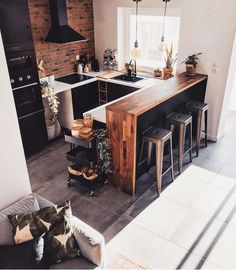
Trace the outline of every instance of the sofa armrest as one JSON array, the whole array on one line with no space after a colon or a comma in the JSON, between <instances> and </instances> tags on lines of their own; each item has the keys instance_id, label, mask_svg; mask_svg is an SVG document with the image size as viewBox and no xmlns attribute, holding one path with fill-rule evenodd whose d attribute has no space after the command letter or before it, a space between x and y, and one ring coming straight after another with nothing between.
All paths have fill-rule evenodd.
<instances>
[{"instance_id":1,"label":"sofa armrest","mask_svg":"<svg viewBox=\"0 0 236 270\"><path fill-rule=\"evenodd\" d=\"M35 193L32 193L33 196L37 199L39 206L40 210L41 209L46 207L55 206L55 204L48 200Z\"/></svg>"},{"instance_id":2,"label":"sofa armrest","mask_svg":"<svg viewBox=\"0 0 236 270\"><path fill-rule=\"evenodd\" d=\"M72 221L72 226L74 235L79 245L82 256L101 268L105 269L105 241L103 235L98 232L94 229L76 217L73 216Z\"/></svg>"}]
</instances>

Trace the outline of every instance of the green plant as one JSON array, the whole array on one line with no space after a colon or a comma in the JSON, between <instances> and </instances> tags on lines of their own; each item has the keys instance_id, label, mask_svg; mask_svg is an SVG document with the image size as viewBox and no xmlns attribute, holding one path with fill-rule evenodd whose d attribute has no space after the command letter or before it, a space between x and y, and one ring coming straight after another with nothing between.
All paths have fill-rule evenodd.
<instances>
[{"instance_id":1,"label":"green plant","mask_svg":"<svg viewBox=\"0 0 236 270\"><path fill-rule=\"evenodd\" d=\"M172 68L175 63L177 59L177 53L173 58L173 48L172 43L170 48L169 50L167 46L166 45L165 51L165 55L164 57L166 68Z\"/></svg>"},{"instance_id":2,"label":"green plant","mask_svg":"<svg viewBox=\"0 0 236 270\"><path fill-rule=\"evenodd\" d=\"M41 87L41 92L43 97L47 98L49 107L51 110L53 117L52 115L52 119L55 123L56 118L57 120L58 112L58 105L60 104L58 100L58 98L54 90L54 88L49 85L47 81L43 81L40 83Z\"/></svg>"},{"instance_id":3,"label":"green plant","mask_svg":"<svg viewBox=\"0 0 236 270\"><path fill-rule=\"evenodd\" d=\"M182 63L193 65L195 67L196 67L198 63L198 59L200 59L197 57L203 53L196 53L198 54L194 54L187 57Z\"/></svg>"},{"instance_id":4,"label":"green plant","mask_svg":"<svg viewBox=\"0 0 236 270\"><path fill-rule=\"evenodd\" d=\"M98 161L98 165L102 173L107 174L112 172L112 159L111 154L110 147L108 142L107 133L106 129L100 128L102 129L95 129L93 132L93 134L96 139L97 157Z\"/></svg>"}]
</instances>

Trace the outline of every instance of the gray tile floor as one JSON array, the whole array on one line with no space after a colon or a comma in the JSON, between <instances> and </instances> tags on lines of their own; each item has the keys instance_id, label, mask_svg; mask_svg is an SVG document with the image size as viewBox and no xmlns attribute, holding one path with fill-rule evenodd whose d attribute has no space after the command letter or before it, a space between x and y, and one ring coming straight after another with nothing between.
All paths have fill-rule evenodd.
<instances>
[{"instance_id":1,"label":"gray tile floor","mask_svg":"<svg viewBox=\"0 0 236 270\"><path fill-rule=\"evenodd\" d=\"M103 234L107 242L123 228L132 221L132 220L158 197L156 192L154 167L149 172L140 177L137 182L137 194L132 197L119 191L108 185L99 187L96 192L94 197L89 197L88 190L82 187L75 186L67 187L67 169L68 163L64 154L69 150L69 145L61 139L52 143L40 152L29 158L27 161L31 184L33 192L37 193L56 203L66 199L71 199L72 205L73 213ZM231 177L236 178L236 157L235 153L236 149L236 113L232 113L226 124L226 135L217 143L210 142L208 147L201 149L199 157L193 159L193 164L207 169L211 171ZM170 176L166 175L163 180L163 190L170 182ZM186 155L185 169L189 166L188 159ZM177 169L175 170L176 178L178 175Z\"/></svg>"}]
</instances>

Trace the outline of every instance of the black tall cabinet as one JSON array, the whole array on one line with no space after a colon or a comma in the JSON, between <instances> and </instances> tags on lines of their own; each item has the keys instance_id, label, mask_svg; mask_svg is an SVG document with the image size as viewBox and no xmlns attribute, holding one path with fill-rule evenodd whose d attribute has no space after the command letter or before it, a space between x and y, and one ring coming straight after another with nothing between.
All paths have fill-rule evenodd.
<instances>
[{"instance_id":1,"label":"black tall cabinet","mask_svg":"<svg viewBox=\"0 0 236 270\"><path fill-rule=\"evenodd\" d=\"M47 143L47 136L45 119L40 86L37 68L36 57L34 48L28 4L28 0L0 0L0 28L2 36L6 57L11 83L14 98L16 107L24 150L26 156L39 149Z\"/></svg>"}]
</instances>

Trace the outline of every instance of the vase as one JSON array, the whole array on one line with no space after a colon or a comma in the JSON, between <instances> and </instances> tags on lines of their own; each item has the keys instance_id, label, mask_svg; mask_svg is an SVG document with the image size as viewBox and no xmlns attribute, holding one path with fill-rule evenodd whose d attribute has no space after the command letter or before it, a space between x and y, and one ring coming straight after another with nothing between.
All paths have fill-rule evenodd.
<instances>
[{"instance_id":1,"label":"vase","mask_svg":"<svg viewBox=\"0 0 236 270\"><path fill-rule=\"evenodd\" d=\"M56 136L56 125L54 121L52 120L46 120L47 131L48 139L49 141L55 138Z\"/></svg>"},{"instance_id":2,"label":"vase","mask_svg":"<svg viewBox=\"0 0 236 270\"><path fill-rule=\"evenodd\" d=\"M59 136L61 132L61 126L59 121L58 120L57 118L55 121L55 137Z\"/></svg>"},{"instance_id":3,"label":"vase","mask_svg":"<svg viewBox=\"0 0 236 270\"><path fill-rule=\"evenodd\" d=\"M196 68L191 64L186 64L186 71L187 75L192 76L194 76L196 73Z\"/></svg>"},{"instance_id":4,"label":"vase","mask_svg":"<svg viewBox=\"0 0 236 270\"><path fill-rule=\"evenodd\" d=\"M173 71L173 68L169 67L171 68L166 67L164 68L163 69L164 77L168 75L171 75Z\"/></svg>"},{"instance_id":5,"label":"vase","mask_svg":"<svg viewBox=\"0 0 236 270\"><path fill-rule=\"evenodd\" d=\"M162 75L162 71L154 71L154 76L157 77L161 77Z\"/></svg>"}]
</instances>

